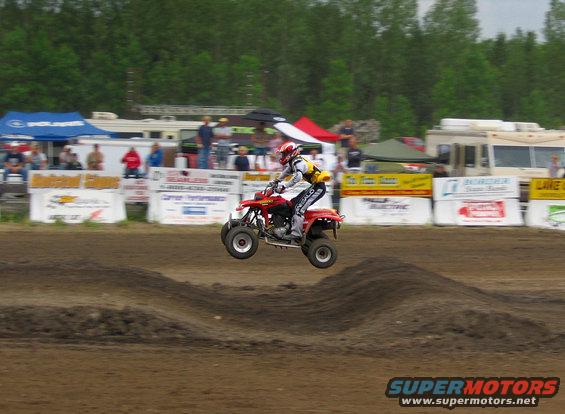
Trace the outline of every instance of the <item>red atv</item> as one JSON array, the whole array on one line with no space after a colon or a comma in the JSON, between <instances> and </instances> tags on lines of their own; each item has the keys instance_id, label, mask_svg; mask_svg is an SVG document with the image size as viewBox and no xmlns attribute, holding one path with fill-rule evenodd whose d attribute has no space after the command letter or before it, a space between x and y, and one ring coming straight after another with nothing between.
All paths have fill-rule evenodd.
<instances>
[{"instance_id":1,"label":"red atv","mask_svg":"<svg viewBox=\"0 0 565 414\"><path fill-rule=\"evenodd\" d=\"M248 259L256 253L260 239L264 239L267 244L283 248L300 248L313 266L320 268L326 268L332 266L337 258L337 251L334 244L323 231L332 230L334 238L337 239L337 230L344 218L333 209L318 209L308 210L305 214L302 241L300 245L291 244L283 238L290 230L293 213L293 203L279 195L273 196L273 186L268 186L264 191L256 193L254 199L241 201L236 211L248 210L241 219L229 219L221 229L221 239L230 255L238 259Z\"/></svg>"}]
</instances>

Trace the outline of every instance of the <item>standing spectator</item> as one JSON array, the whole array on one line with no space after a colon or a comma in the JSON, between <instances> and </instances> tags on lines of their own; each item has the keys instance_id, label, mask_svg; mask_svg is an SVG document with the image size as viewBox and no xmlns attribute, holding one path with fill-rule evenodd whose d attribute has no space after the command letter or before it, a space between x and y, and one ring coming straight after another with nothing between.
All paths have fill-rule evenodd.
<instances>
[{"instance_id":1,"label":"standing spectator","mask_svg":"<svg viewBox=\"0 0 565 414\"><path fill-rule=\"evenodd\" d=\"M258 126L255 130L252 136L252 141L255 147L255 152L254 150L255 158L255 163L259 163L259 156L263 156L263 162L266 166L266 158L269 145L270 138L269 134L265 131L265 122L260 122Z\"/></svg>"},{"instance_id":2,"label":"standing spectator","mask_svg":"<svg viewBox=\"0 0 565 414\"><path fill-rule=\"evenodd\" d=\"M87 159L87 166L89 170L101 171L103 168L104 157L102 153L100 152L99 148L99 144L94 144L93 149L93 151L88 154Z\"/></svg>"},{"instance_id":3,"label":"standing spectator","mask_svg":"<svg viewBox=\"0 0 565 414\"><path fill-rule=\"evenodd\" d=\"M146 160L146 171L144 172L148 173L149 168L154 167L161 167L163 163L163 152L158 143L153 143L151 147L151 151Z\"/></svg>"},{"instance_id":4,"label":"standing spectator","mask_svg":"<svg viewBox=\"0 0 565 414\"><path fill-rule=\"evenodd\" d=\"M347 166L349 170L360 171L361 163L363 154L362 150L358 148L357 141L355 137L351 137L349 141L349 145L347 153Z\"/></svg>"},{"instance_id":5,"label":"standing spectator","mask_svg":"<svg viewBox=\"0 0 565 414\"><path fill-rule=\"evenodd\" d=\"M343 174L347 172L346 164L342 155L338 153L336 163L332 172L334 180L334 190L333 194L332 201L334 205L339 205L340 193Z\"/></svg>"},{"instance_id":6,"label":"standing spectator","mask_svg":"<svg viewBox=\"0 0 565 414\"><path fill-rule=\"evenodd\" d=\"M232 132L231 127L227 126L229 119L224 117L219 119L219 122L214 129L214 137L218 139L216 153L216 159L218 163L218 168L223 170L227 169L228 158L230 153Z\"/></svg>"},{"instance_id":7,"label":"standing spectator","mask_svg":"<svg viewBox=\"0 0 565 414\"><path fill-rule=\"evenodd\" d=\"M47 167L47 158L45 154L40 151L39 144L33 143L31 147L31 152L26 161L28 170L45 170Z\"/></svg>"},{"instance_id":8,"label":"standing spectator","mask_svg":"<svg viewBox=\"0 0 565 414\"><path fill-rule=\"evenodd\" d=\"M310 152L310 156L312 161L320 170L324 170L324 160L322 156L320 155L316 149L312 149Z\"/></svg>"},{"instance_id":9,"label":"standing spectator","mask_svg":"<svg viewBox=\"0 0 565 414\"><path fill-rule=\"evenodd\" d=\"M4 163L4 180L5 182L10 174L16 174L21 176L23 181L27 181L27 172L25 168L24 161L24 156L18 151L18 147L14 144L11 148L10 152L6 155Z\"/></svg>"},{"instance_id":10,"label":"standing spectator","mask_svg":"<svg viewBox=\"0 0 565 414\"><path fill-rule=\"evenodd\" d=\"M74 153L71 153L70 160L66 165L66 170L83 170L83 166L82 165L78 159L78 154Z\"/></svg>"},{"instance_id":11,"label":"standing spectator","mask_svg":"<svg viewBox=\"0 0 565 414\"><path fill-rule=\"evenodd\" d=\"M212 142L214 137L214 133L213 129L209 124L212 118L208 116L204 116L202 119L203 125L199 127L198 133L196 137L196 141L198 148L198 167L201 169L208 169Z\"/></svg>"},{"instance_id":12,"label":"standing spectator","mask_svg":"<svg viewBox=\"0 0 565 414\"><path fill-rule=\"evenodd\" d=\"M274 154L276 149L281 145L283 144L283 140L282 135L280 132L276 132L273 137L269 142L269 146L271 154Z\"/></svg>"},{"instance_id":13,"label":"standing spectator","mask_svg":"<svg viewBox=\"0 0 565 414\"><path fill-rule=\"evenodd\" d=\"M239 149L239 154L235 159L234 166L235 164L235 169L238 171L249 171L250 169L250 164L247 155L248 150L245 146L241 146Z\"/></svg>"},{"instance_id":14,"label":"standing spectator","mask_svg":"<svg viewBox=\"0 0 565 414\"><path fill-rule=\"evenodd\" d=\"M556 154L552 154L550 163L548 164L549 176L549 177L553 178L557 178L558 177L558 173L559 171L562 167L560 163L559 156Z\"/></svg>"},{"instance_id":15,"label":"standing spectator","mask_svg":"<svg viewBox=\"0 0 565 414\"><path fill-rule=\"evenodd\" d=\"M432 173L433 178L440 178L447 177L449 176L447 171L446 170L444 165L442 164L437 164L434 168L433 172Z\"/></svg>"},{"instance_id":16,"label":"standing spectator","mask_svg":"<svg viewBox=\"0 0 565 414\"><path fill-rule=\"evenodd\" d=\"M125 169L124 178L131 178L129 177L139 178L139 168L141 165L141 159L138 153L133 146L124 156L120 161L125 164Z\"/></svg>"},{"instance_id":17,"label":"standing spectator","mask_svg":"<svg viewBox=\"0 0 565 414\"><path fill-rule=\"evenodd\" d=\"M344 153L345 153L346 149L349 147L350 139L354 137L354 132L353 123L351 119L348 119L344 121L343 125L339 131L341 148L342 148Z\"/></svg>"},{"instance_id":18,"label":"standing spectator","mask_svg":"<svg viewBox=\"0 0 565 414\"><path fill-rule=\"evenodd\" d=\"M71 158L71 148L69 145L65 145L63 149L59 154L58 159L59 157L59 169L63 170L67 169L66 167Z\"/></svg>"}]
</instances>

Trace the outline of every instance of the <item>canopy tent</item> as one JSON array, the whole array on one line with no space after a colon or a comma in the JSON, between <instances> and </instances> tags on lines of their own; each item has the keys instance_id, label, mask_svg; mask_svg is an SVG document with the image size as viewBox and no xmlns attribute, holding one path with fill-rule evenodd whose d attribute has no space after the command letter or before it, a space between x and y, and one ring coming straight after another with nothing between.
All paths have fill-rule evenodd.
<instances>
[{"instance_id":1,"label":"canopy tent","mask_svg":"<svg viewBox=\"0 0 565 414\"><path fill-rule=\"evenodd\" d=\"M13 112L8 112L0 121L0 140L25 140L48 141L65 141L71 138L83 136L103 136L110 137L116 134L113 132L97 128L86 121L78 112L60 113L39 112L35 113Z\"/></svg>"},{"instance_id":2,"label":"canopy tent","mask_svg":"<svg viewBox=\"0 0 565 414\"><path fill-rule=\"evenodd\" d=\"M322 128L314 122L306 117L304 116L294 123L294 126L305 132L315 138L322 141L327 142L335 142L339 139L339 135L326 130Z\"/></svg>"},{"instance_id":3,"label":"canopy tent","mask_svg":"<svg viewBox=\"0 0 565 414\"><path fill-rule=\"evenodd\" d=\"M386 141L374 144L370 144L363 149L364 158L380 161L405 162L422 163L433 162L437 159L394 139L390 139Z\"/></svg>"}]
</instances>

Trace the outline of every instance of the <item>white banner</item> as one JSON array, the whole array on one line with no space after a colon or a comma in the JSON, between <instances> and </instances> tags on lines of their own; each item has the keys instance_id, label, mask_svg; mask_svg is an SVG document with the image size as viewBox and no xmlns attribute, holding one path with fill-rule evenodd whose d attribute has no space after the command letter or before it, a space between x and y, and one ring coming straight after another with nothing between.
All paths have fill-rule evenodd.
<instances>
[{"instance_id":1,"label":"white banner","mask_svg":"<svg viewBox=\"0 0 565 414\"><path fill-rule=\"evenodd\" d=\"M104 223L115 223L126 219L125 205L123 195L114 192L91 190L47 190L37 193L32 193L31 197L30 212L30 220L48 223L52 223L59 220L68 223L80 223L86 221L90 221Z\"/></svg>"},{"instance_id":2,"label":"white banner","mask_svg":"<svg viewBox=\"0 0 565 414\"><path fill-rule=\"evenodd\" d=\"M138 203L149 203L149 185L147 179L139 179L129 178L127 179L122 179L122 186L125 198L125 202L129 204Z\"/></svg>"},{"instance_id":3,"label":"white banner","mask_svg":"<svg viewBox=\"0 0 565 414\"><path fill-rule=\"evenodd\" d=\"M433 188L434 200L438 201L471 199L476 200L514 198L519 198L520 194L519 183L517 177L511 176L478 176L476 177L435 178L433 181Z\"/></svg>"},{"instance_id":4,"label":"white banner","mask_svg":"<svg viewBox=\"0 0 565 414\"><path fill-rule=\"evenodd\" d=\"M222 223L226 222L231 212L237 207L239 200L239 196L235 195L220 193L206 193L194 194L175 192L160 192L151 194L148 216L148 221L156 221L162 224L181 224L185 225L193 224L200 225L205 224Z\"/></svg>"},{"instance_id":5,"label":"white banner","mask_svg":"<svg viewBox=\"0 0 565 414\"><path fill-rule=\"evenodd\" d=\"M431 200L427 198L407 197L369 197L356 196L350 197L340 198L340 214L345 215L345 221L347 224L360 225L423 225L431 223L432 214L431 207Z\"/></svg>"},{"instance_id":6,"label":"white banner","mask_svg":"<svg viewBox=\"0 0 565 414\"><path fill-rule=\"evenodd\" d=\"M28 184L28 193L35 193L57 189L73 189L100 190L117 192L121 192L121 176L101 171L88 171L74 170L70 171L60 170L33 170L29 171Z\"/></svg>"},{"instance_id":7,"label":"white banner","mask_svg":"<svg viewBox=\"0 0 565 414\"><path fill-rule=\"evenodd\" d=\"M565 200L529 200L526 216L526 223L528 226L554 229L561 230L565 230Z\"/></svg>"},{"instance_id":8,"label":"white banner","mask_svg":"<svg viewBox=\"0 0 565 414\"><path fill-rule=\"evenodd\" d=\"M504 199L486 200L470 200L438 201L434 203L434 223L438 225L485 226L516 226L523 225L523 222L518 199Z\"/></svg>"},{"instance_id":9,"label":"white banner","mask_svg":"<svg viewBox=\"0 0 565 414\"><path fill-rule=\"evenodd\" d=\"M237 171L215 170L183 169L157 167L159 168L151 168L148 176L149 180L149 188L151 192L160 191L165 191L170 192L175 191L193 193L212 193L235 194L240 194L241 189L240 180L240 173Z\"/></svg>"}]
</instances>

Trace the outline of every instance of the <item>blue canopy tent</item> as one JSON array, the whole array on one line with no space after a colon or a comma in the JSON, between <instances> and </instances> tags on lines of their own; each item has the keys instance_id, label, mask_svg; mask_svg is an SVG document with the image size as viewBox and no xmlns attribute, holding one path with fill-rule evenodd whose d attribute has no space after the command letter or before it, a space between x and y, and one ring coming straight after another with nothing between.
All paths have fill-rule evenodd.
<instances>
[{"instance_id":1,"label":"blue canopy tent","mask_svg":"<svg viewBox=\"0 0 565 414\"><path fill-rule=\"evenodd\" d=\"M68 139L83 136L103 136L112 137L116 133L95 127L87 122L78 112L60 113L38 112L34 113L16 112L8 112L4 117L0 119L0 140L4 141L11 140L59 141L67 141Z\"/></svg>"}]
</instances>

